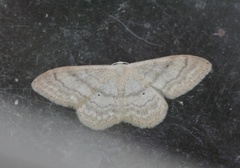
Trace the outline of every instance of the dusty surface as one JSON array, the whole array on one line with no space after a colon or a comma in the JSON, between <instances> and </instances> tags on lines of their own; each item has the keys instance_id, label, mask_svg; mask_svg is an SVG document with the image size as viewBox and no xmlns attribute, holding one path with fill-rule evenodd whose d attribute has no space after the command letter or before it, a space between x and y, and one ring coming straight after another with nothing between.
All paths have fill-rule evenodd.
<instances>
[{"instance_id":1,"label":"dusty surface","mask_svg":"<svg viewBox=\"0 0 240 168\"><path fill-rule=\"evenodd\" d=\"M109 1L87 1L82 0L70 1L28 1L0 0L0 164L19 167L96 167L158 167L167 168L178 167L182 168L186 167L203 168L210 167L227 168L240 166L240 79L240 49L239 44L240 24L240 3L213 0L209 1L198 0L172 1ZM85 127L79 122L74 110L58 106L41 97L32 90L30 86L33 79L40 74L50 69L62 66L97 64L111 64L118 61L133 62L175 54L191 54L200 56L209 60L213 66L213 70L198 86L188 93L174 100L168 100L169 108L168 114L163 123L152 129L139 129L127 124L118 125L104 131L96 132Z\"/></svg>"}]
</instances>

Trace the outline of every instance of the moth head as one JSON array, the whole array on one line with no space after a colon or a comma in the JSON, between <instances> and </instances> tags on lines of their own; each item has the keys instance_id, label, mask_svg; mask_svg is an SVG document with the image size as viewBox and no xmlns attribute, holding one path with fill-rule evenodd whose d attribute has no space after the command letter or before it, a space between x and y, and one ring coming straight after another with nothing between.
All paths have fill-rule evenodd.
<instances>
[{"instance_id":1,"label":"moth head","mask_svg":"<svg viewBox=\"0 0 240 168\"><path fill-rule=\"evenodd\" d=\"M130 63L120 61L118 62L114 62L116 63L110 64L114 66L115 65L128 65Z\"/></svg>"}]
</instances>

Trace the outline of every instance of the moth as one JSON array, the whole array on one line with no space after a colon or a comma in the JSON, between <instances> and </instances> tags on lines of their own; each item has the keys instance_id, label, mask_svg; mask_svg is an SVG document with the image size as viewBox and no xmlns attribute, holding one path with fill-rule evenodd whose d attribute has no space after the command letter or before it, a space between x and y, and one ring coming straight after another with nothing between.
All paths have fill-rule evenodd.
<instances>
[{"instance_id":1,"label":"moth","mask_svg":"<svg viewBox=\"0 0 240 168\"><path fill-rule=\"evenodd\" d=\"M167 113L168 105L165 98L174 99L184 94L194 88L210 71L212 67L210 62L200 57L189 55L175 55L143 61L132 63L118 62L111 65L98 65L70 66L62 67L50 70L38 76L32 83L33 90L56 104L68 107L74 108L81 123L90 128L96 130L103 130L121 122L125 122L141 128L151 128L157 125L163 121Z\"/></svg>"}]
</instances>

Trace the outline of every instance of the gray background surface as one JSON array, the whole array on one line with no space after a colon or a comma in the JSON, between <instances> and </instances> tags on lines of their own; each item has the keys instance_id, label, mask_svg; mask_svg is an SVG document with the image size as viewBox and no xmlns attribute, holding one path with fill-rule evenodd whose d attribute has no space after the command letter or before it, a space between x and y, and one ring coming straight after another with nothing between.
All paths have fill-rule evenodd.
<instances>
[{"instance_id":1,"label":"gray background surface","mask_svg":"<svg viewBox=\"0 0 240 168\"><path fill-rule=\"evenodd\" d=\"M120 1L102 0L96 1L92 0L0 0L0 167L68 167L111 168L119 167L194 168L204 168L208 167L225 168L231 168L240 167L240 113L239 109L240 99L240 39L240 2L225 0L185 0L181 1L171 0L144 0ZM34 92L30 85L33 79L40 74L55 67L74 65L80 65L111 64L118 61L132 62L176 54L191 54L200 56L209 60L213 65L213 70L198 86L186 94L174 100L167 100L169 104L168 114L163 123L152 129L140 129L127 124L120 124L104 131L93 131L83 126L79 121L74 110L55 105Z\"/></svg>"}]
</instances>

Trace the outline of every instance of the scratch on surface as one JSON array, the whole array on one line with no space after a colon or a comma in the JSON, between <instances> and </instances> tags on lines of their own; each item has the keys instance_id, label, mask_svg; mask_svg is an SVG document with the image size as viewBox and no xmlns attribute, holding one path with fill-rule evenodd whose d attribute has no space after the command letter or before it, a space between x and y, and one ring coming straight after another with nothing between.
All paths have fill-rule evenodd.
<instances>
[{"instance_id":1,"label":"scratch on surface","mask_svg":"<svg viewBox=\"0 0 240 168\"><path fill-rule=\"evenodd\" d=\"M135 37L140 40L145 42L150 45L162 47L164 46L162 45L150 42L147 40L137 35L125 25L122 21L111 15L109 17L115 20L120 23L123 27Z\"/></svg>"},{"instance_id":2,"label":"scratch on surface","mask_svg":"<svg viewBox=\"0 0 240 168\"><path fill-rule=\"evenodd\" d=\"M203 143L201 139L193 134L191 131L184 127L178 124L172 124L174 125L181 128L187 132L195 138L201 143L201 146L203 146Z\"/></svg>"}]
</instances>

